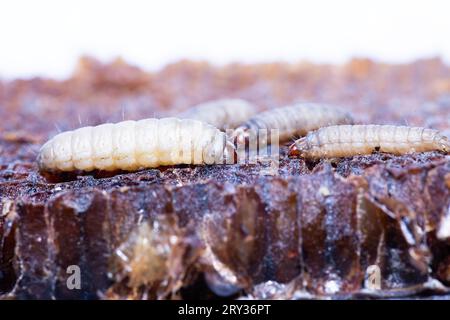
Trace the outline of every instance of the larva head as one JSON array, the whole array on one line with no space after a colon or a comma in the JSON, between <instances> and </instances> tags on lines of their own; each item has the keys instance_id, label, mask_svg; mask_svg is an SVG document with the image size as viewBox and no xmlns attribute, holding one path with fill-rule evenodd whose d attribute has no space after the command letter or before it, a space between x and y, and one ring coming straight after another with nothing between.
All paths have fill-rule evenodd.
<instances>
[{"instance_id":1,"label":"larva head","mask_svg":"<svg viewBox=\"0 0 450 320\"><path fill-rule=\"evenodd\" d=\"M289 149L289 153L288 153L290 157L298 157L300 156L300 152L297 147L296 143L294 141L294 143L290 145Z\"/></svg>"},{"instance_id":2,"label":"larva head","mask_svg":"<svg viewBox=\"0 0 450 320\"><path fill-rule=\"evenodd\" d=\"M234 131L231 136L231 140L236 142L236 145L240 145L245 144L245 142L249 137L249 128L245 126L241 126L234 130Z\"/></svg>"},{"instance_id":3,"label":"larva head","mask_svg":"<svg viewBox=\"0 0 450 320\"><path fill-rule=\"evenodd\" d=\"M306 137L305 137L295 141L294 143L290 145L288 155L291 157L304 157L305 155L305 151L307 150Z\"/></svg>"}]
</instances>

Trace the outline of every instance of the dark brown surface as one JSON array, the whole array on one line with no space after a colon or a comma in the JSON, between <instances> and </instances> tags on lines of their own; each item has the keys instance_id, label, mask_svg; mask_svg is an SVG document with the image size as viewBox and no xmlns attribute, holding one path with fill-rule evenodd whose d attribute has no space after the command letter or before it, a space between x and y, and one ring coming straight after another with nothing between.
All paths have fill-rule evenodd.
<instances>
[{"instance_id":1,"label":"dark brown surface","mask_svg":"<svg viewBox=\"0 0 450 320\"><path fill-rule=\"evenodd\" d=\"M174 114L193 105L210 99L228 97L245 98L265 110L298 100L307 100L345 105L355 114L359 122L421 125L450 132L450 68L438 59L423 60L407 65L385 65L362 59L354 60L343 66L300 64L232 65L217 69L205 63L180 62L153 73L146 73L119 60L107 65L83 57L73 77L64 81L41 79L0 82L0 229L0 293L9 298L215 298L219 296L261 298L354 297L367 296L363 289L366 268L375 263L381 268L383 290L375 295L383 297L445 293L444 288L430 287L430 283L450 285L450 241L436 238L436 232L449 207L450 159L438 152L400 156L380 154L312 163L282 157L277 175L267 175L267 165L189 166L162 168L130 173L41 176L34 161L40 144L59 131L105 122ZM79 265L82 273L82 290L67 290L68 265Z\"/></svg>"}]
</instances>

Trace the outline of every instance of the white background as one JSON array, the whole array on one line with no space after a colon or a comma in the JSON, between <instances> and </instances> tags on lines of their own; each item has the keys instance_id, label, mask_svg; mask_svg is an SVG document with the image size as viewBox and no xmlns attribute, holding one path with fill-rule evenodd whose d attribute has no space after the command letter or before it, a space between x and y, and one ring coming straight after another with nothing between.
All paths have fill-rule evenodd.
<instances>
[{"instance_id":1,"label":"white background","mask_svg":"<svg viewBox=\"0 0 450 320\"><path fill-rule=\"evenodd\" d=\"M79 55L88 54L106 61L120 55L130 62L150 70L158 69L166 64L183 58L202 59L218 64L236 61L245 62L285 61L294 62L305 59L315 62L342 63L354 56L364 56L388 62L406 62L420 58L440 55L446 62L450 61L450 1L446 0L379 0L375 1L351 0L312 0L308 1L260 0L228 0L224 1L202 0L177 1L173 0L149 1L126 0L114 1L65 1L49 0L31 1L17 0L6 1L0 0L0 78L25 77L42 75L60 78L70 76Z\"/></svg>"}]
</instances>

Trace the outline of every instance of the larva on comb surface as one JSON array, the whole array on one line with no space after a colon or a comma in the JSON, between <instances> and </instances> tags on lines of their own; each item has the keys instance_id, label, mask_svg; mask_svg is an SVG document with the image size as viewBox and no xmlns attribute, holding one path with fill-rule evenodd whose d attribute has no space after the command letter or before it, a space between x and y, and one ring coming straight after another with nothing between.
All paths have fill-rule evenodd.
<instances>
[{"instance_id":1,"label":"larva on comb surface","mask_svg":"<svg viewBox=\"0 0 450 320\"><path fill-rule=\"evenodd\" d=\"M256 114L257 110L256 106L242 99L220 99L218 100L214 100L199 104L187 110L178 116L179 118L192 119L208 123L222 130L231 129L235 128L247 120L255 114Z\"/></svg>"},{"instance_id":2,"label":"larva on comb surface","mask_svg":"<svg viewBox=\"0 0 450 320\"><path fill-rule=\"evenodd\" d=\"M266 129L270 132L271 129L279 129L279 135L280 143L287 141L293 137L298 135L303 136L310 131L318 128L335 124L353 124L353 119L350 113L339 107L325 104L313 103L298 103L293 105L269 110L256 115L251 118L234 131L233 136L238 138L238 142L243 142L250 131L257 133L259 129Z\"/></svg>"},{"instance_id":3,"label":"larva on comb surface","mask_svg":"<svg viewBox=\"0 0 450 320\"><path fill-rule=\"evenodd\" d=\"M151 118L137 121L125 121L114 124L109 123L93 127L85 127L61 133L52 138L41 147L37 160L41 171L71 171L76 170L91 171L96 169L108 171L121 170L133 171L142 168L152 168L166 165L189 164L205 164L222 163L234 155L234 147L226 138L226 134L211 125L196 120L172 118L155 119Z\"/></svg>"},{"instance_id":4,"label":"larva on comb surface","mask_svg":"<svg viewBox=\"0 0 450 320\"><path fill-rule=\"evenodd\" d=\"M315 131L308 133L306 137L300 138L291 145L289 154L292 156L297 155L301 157L313 159L318 158L344 157L358 155L370 154L374 152L384 152L399 155L416 152L437 151L441 151L446 153L450 151L450 144L447 138L437 130L418 127L399 126L387 125L339 125L321 128Z\"/></svg>"}]
</instances>

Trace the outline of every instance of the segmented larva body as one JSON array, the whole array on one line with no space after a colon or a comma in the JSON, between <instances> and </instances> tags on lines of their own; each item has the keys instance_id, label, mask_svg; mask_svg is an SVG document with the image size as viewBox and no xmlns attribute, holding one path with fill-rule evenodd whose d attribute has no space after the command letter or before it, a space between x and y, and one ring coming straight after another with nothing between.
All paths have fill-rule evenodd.
<instances>
[{"instance_id":1,"label":"segmented larva body","mask_svg":"<svg viewBox=\"0 0 450 320\"><path fill-rule=\"evenodd\" d=\"M234 136L240 138L245 137L245 133L251 130L256 133L259 129L266 129L269 131L272 129L278 129L280 142L286 141L297 135L303 136L308 132L322 127L337 124L352 124L353 120L350 113L338 107L324 104L312 103L299 103L293 105L266 111L251 118L243 124L235 131Z\"/></svg>"},{"instance_id":2,"label":"segmented larva body","mask_svg":"<svg viewBox=\"0 0 450 320\"><path fill-rule=\"evenodd\" d=\"M257 112L257 108L252 104L244 100L238 99L220 99L206 102L193 107L187 110L180 115L179 118L193 119L208 123L222 130L230 129L234 129L242 123L247 120Z\"/></svg>"},{"instance_id":3,"label":"segmented larva body","mask_svg":"<svg viewBox=\"0 0 450 320\"><path fill-rule=\"evenodd\" d=\"M79 170L90 171L95 169L111 171L116 170L136 170L142 168L151 168L165 165L188 164L204 164L221 163L233 154L233 145L226 140L225 133L210 125L196 120L171 118L147 119L136 121L125 121L114 124L104 124L93 127L85 127L71 131L60 133L43 145L38 156L38 163L41 170L50 171L68 171Z\"/></svg>"},{"instance_id":4,"label":"segmented larva body","mask_svg":"<svg viewBox=\"0 0 450 320\"><path fill-rule=\"evenodd\" d=\"M317 158L344 157L357 155L370 154L376 151L390 153L397 155L418 152L434 151L434 150L446 152L450 151L450 145L446 137L441 134L436 130L419 127L398 126L386 125L340 125L321 128L315 131L308 133L307 136L297 140L290 148L290 155L298 155L305 158Z\"/></svg>"}]
</instances>

